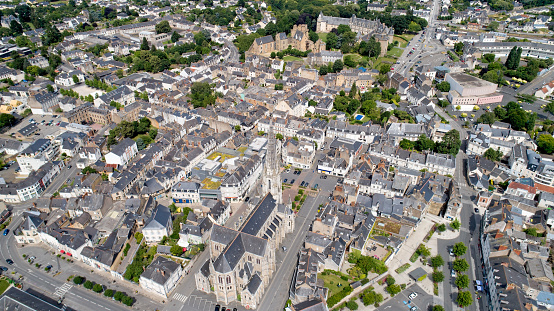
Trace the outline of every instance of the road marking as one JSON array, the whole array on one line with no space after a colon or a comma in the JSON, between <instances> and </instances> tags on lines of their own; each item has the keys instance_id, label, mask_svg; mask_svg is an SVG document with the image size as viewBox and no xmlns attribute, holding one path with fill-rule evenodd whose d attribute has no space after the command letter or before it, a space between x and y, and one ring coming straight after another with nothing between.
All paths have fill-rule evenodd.
<instances>
[{"instance_id":1,"label":"road marking","mask_svg":"<svg viewBox=\"0 0 554 311\"><path fill-rule=\"evenodd\" d=\"M57 288L55 292L54 291L54 295L59 297L63 297L67 291L69 291L72 287L72 285L68 283L64 283L61 287Z\"/></svg>"},{"instance_id":2,"label":"road marking","mask_svg":"<svg viewBox=\"0 0 554 311\"><path fill-rule=\"evenodd\" d=\"M183 303L185 303L187 300L189 298L184 295L177 293L176 292L173 296L173 299L175 299L182 302Z\"/></svg>"}]
</instances>

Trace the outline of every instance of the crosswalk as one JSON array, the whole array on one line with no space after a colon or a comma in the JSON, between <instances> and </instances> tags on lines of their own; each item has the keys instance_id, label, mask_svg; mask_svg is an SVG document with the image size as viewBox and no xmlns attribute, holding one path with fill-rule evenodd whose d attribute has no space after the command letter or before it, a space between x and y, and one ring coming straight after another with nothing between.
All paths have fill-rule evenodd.
<instances>
[{"instance_id":1,"label":"crosswalk","mask_svg":"<svg viewBox=\"0 0 554 311\"><path fill-rule=\"evenodd\" d=\"M64 283L62 286L58 287L54 293L54 295L59 297L63 297L67 291L69 291L72 287L72 285L68 283Z\"/></svg>"},{"instance_id":2,"label":"crosswalk","mask_svg":"<svg viewBox=\"0 0 554 311\"><path fill-rule=\"evenodd\" d=\"M173 296L173 299L175 299L182 302L183 303L185 303L186 302L188 298L184 295L177 293L176 292Z\"/></svg>"}]
</instances>

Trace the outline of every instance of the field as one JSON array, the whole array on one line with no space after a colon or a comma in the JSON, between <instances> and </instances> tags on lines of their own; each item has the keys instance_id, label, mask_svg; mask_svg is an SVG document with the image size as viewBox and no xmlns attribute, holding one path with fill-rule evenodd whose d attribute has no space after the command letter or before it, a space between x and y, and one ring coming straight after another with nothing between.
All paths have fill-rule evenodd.
<instances>
[{"instance_id":1,"label":"field","mask_svg":"<svg viewBox=\"0 0 554 311\"><path fill-rule=\"evenodd\" d=\"M401 56L404 51L403 49L396 47L394 47L394 48L387 52L387 56L397 57L397 58Z\"/></svg>"},{"instance_id":2,"label":"field","mask_svg":"<svg viewBox=\"0 0 554 311\"><path fill-rule=\"evenodd\" d=\"M283 59L285 61L302 61L302 58L294 57L295 56L286 55L288 56L284 56Z\"/></svg>"},{"instance_id":3,"label":"field","mask_svg":"<svg viewBox=\"0 0 554 311\"><path fill-rule=\"evenodd\" d=\"M4 293L4 292L9 286L9 285L8 281L4 280L0 280L0 295Z\"/></svg>"},{"instance_id":4,"label":"field","mask_svg":"<svg viewBox=\"0 0 554 311\"><path fill-rule=\"evenodd\" d=\"M327 275L319 274L318 273L318 278L324 280L324 287L328 288L329 292L328 296L330 297L335 294L341 291L344 287L345 286L350 284L348 283L350 282L342 280L339 276L331 273ZM341 286L336 286L341 283Z\"/></svg>"},{"instance_id":5,"label":"field","mask_svg":"<svg viewBox=\"0 0 554 311\"><path fill-rule=\"evenodd\" d=\"M325 42L326 40L326 36L327 38L328 33L318 33L319 39L320 39Z\"/></svg>"},{"instance_id":6,"label":"field","mask_svg":"<svg viewBox=\"0 0 554 311\"><path fill-rule=\"evenodd\" d=\"M400 45L400 47L404 47L403 48L407 46L409 41L415 36L413 35L406 34L402 35L395 35L393 39L399 41Z\"/></svg>"},{"instance_id":7,"label":"field","mask_svg":"<svg viewBox=\"0 0 554 311\"><path fill-rule=\"evenodd\" d=\"M395 63L397 61L393 58L387 57L380 57L374 62L373 67L373 69L379 69L381 63L383 62L387 62L391 64L391 65Z\"/></svg>"}]
</instances>

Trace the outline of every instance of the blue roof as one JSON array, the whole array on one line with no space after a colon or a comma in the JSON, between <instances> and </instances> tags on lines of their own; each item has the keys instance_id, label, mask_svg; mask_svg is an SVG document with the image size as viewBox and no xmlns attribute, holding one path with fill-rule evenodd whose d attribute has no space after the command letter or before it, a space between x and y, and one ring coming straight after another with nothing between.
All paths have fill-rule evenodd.
<instances>
[{"instance_id":1,"label":"blue roof","mask_svg":"<svg viewBox=\"0 0 554 311\"><path fill-rule=\"evenodd\" d=\"M363 72L366 72L366 69L363 67L362 67L357 68Z\"/></svg>"},{"instance_id":2,"label":"blue roof","mask_svg":"<svg viewBox=\"0 0 554 311\"><path fill-rule=\"evenodd\" d=\"M536 300L538 301L536 302L541 302L548 305L554 305L554 294L552 293L541 291L537 296Z\"/></svg>"}]
</instances>

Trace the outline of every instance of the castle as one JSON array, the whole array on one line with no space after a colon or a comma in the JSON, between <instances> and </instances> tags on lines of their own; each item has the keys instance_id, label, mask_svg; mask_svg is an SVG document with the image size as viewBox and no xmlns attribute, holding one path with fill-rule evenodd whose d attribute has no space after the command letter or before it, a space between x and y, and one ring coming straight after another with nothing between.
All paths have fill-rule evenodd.
<instances>
[{"instance_id":1,"label":"castle","mask_svg":"<svg viewBox=\"0 0 554 311\"><path fill-rule=\"evenodd\" d=\"M325 50L325 43L320 39L314 43L309 38L309 30L306 24L294 25L289 38L284 32L276 34L275 40L270 35L255 39L247 53L250 54L261 55L284 50L291 46L291 48L302 51L306 51L310 50L315 53Z\"/></svg>"},{"instance_id":2,"label":"castle","mask_svg":"<svg viewBox=\"0 0 554 311\"><path fill-rule=\"evenodd\" d=\"M325 33L329 32L340 25L348 25L353 32L357 32L359 40L363 40L366 41L373 37L381 44L381 55L386 55L388 44L393 42L394 29L385 25L378 20L369 20L358 18L354 15L350 18L345 18L326 16L320 12L317 21L317 25L316 32L321 33Z\"/></svg>"}]
</instances>

